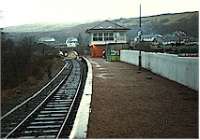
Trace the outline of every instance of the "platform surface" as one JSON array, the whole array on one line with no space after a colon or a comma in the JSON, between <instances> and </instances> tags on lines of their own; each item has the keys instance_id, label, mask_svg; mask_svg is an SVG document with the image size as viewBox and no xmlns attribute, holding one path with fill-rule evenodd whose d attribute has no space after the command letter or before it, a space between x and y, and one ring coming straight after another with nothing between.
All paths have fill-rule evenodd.
<instances>
[{"instance_id":1,"label":"platform surface","mask_svg":"<svg viewBox=\"0 0 200 140\"><path fill-rule=\"evenodd\" d=\"M119 62L108 62L103 59L97 58L89 58L93 68L93 91L91 107L92 111L90 115L87 138L92 138L198 138L198 92L190 89L175 82L171 81L145 70L138 74L138 67L133 65Z\"/></svg>"}]
</instances>

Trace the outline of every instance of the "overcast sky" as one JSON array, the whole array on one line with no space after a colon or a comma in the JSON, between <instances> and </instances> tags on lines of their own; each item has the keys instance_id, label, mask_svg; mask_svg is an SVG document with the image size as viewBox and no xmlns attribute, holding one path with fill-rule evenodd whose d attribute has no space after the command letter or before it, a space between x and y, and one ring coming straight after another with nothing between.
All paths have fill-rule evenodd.
<instances>
[{"instance_id":1,"label":"overcast sky","mask_svg":"<svg viewBox=\"0 0 200 140\"><path fill-rule=\"evenodd\" d=\"M52 23L64 22L69 24L74 23L80 23L89 22L97 20L113 19L123 17L123 18L134 17L138 17L139 13L139 4L142 3L142 16L154 15L158 14L167 13L172 13L190 11L199 11L199 0L0 0L0 27L3 27L15 25L35 23L45 22Z\"/></svg>"}]
</instances>

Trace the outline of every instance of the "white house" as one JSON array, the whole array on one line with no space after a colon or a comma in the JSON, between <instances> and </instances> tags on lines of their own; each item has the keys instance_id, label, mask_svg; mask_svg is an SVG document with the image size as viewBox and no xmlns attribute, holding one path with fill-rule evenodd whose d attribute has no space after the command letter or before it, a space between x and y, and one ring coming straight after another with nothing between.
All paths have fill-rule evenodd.
<instances>
[{"instance_id":1,"label":"white house","mask_svg":"<svg viewBox=\"0 0 200 140\"><path fill-rule=\"evenodd\" d=\"M88 32L90 36L89 45L91 48L91 52L92 54L96 54L97 57L101 57L103 53L104 50L105 52L105 48L106 44L126 44L127 42L127 37L126 33L129 29L120 25L117 24L108 20L106 20L91 28L86 30L87 34ZM95 45L95 49L93 49L94 47Z\"/></svg>"},{"instance_id":2,"label":"white house","mask_svg":"<svg viewBox=\"0 0 200 140\"><path fill-rule=\"evenodd\" d=\"M90 40L89 44L90 46L94 44L96 45L100 44L102 45L112 43L127 43L127 37L126 33L129 29L120 25L117 24L107 20L104 21L97 25L92 28L88 29L86 32L90 34Z\"/></svg>"},{"instance_id":3,"label":"white house","mask_svg":"<svg viewBox=\"0 0 200 140\"><path fill-rule=\"evenodd\" d=\"M48 43L51 42L55 42L56 41L55 38L51 37L41 37L39 40L39 42L44 42Z\"/></svg>"},{"instance_id":4,"label":"white house","mask_svg":"<svg viewBox=\"0 0 200 140\"><path fill-rule=\"evenodd\" d=\"M79 45L78 40L78 39L74 37L69 37L71 38L67 38L66 43L67 47L77 47Z\"/></svg>"}]
</instances>

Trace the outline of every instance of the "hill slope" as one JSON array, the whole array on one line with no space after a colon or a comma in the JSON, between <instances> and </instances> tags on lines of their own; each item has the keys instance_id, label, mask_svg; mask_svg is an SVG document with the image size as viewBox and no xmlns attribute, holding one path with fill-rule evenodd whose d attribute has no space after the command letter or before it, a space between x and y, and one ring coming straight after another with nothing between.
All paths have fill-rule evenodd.
<instances>
[{"instance_id":1,"label":"hill slope","mask_svg":"<svg viewBox=\"0 0 200 140\"><path fill-rule=\"evenodd\" d=\"M182 31L186 33L188 35L195 38L198 38L198 23L199 13L200 12L197 11L193 12L176 13L172 14L166 14L151 16L142 18L142 29L144 33L144 34L157 33L163 35L177 31ZM96 21L96 22L81 24L73 26L70 26L66 24L59 24L43 25L37 24L27 25L12 27L8 27L3 30L6 32L11 32L12 36L15 37L20 34L21 38L23 36L29 35L36 36L37 39L45 36L57 38L55 39L60 42L65 42L66 38L71 36L78 37L79 32L86 45L88 40L88 35L85 33L86 29L90 28L94 26L100 22L101 21ZM119 18L121 19L116 19L112 21L115 22L123 26L127 27L131 29L128 33L128 35L129 39L133 38L137 35L138 27L138 22L139 22L138 18Z\"/></svg>"}]
</instances>

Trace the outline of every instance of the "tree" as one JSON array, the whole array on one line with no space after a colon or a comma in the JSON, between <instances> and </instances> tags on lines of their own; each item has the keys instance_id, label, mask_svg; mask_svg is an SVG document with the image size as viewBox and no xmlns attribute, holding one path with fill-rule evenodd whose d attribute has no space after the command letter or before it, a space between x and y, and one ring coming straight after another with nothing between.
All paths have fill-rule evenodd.
<instances>
[{"instance_id":1,"label":"tree","mask_svg":"<svg viewBox=\"0 0 200 140\"><path fill-rule=\"evenodd\" d=\"M78 35L78 41L81 47L83 44L83 40L80 32Z\"/></svg>"},{"instance_id":2,"label":"tree","mask_svg":"<svg viewBox=\"0 0 200 140\"><path fill-rule=\"evenodd\" d=\"M1 42L2 40L1 55L1 76L2 88L5 88L9 86L15 86L16 84L16 75L17 77L16 73L15 64L14 66L15 61L16 61L14 48L15 44L13 40L12 39L8 39L6 38L6 34L0 34L2 35L2 39Z\"/></svg>"}]
</instances>

